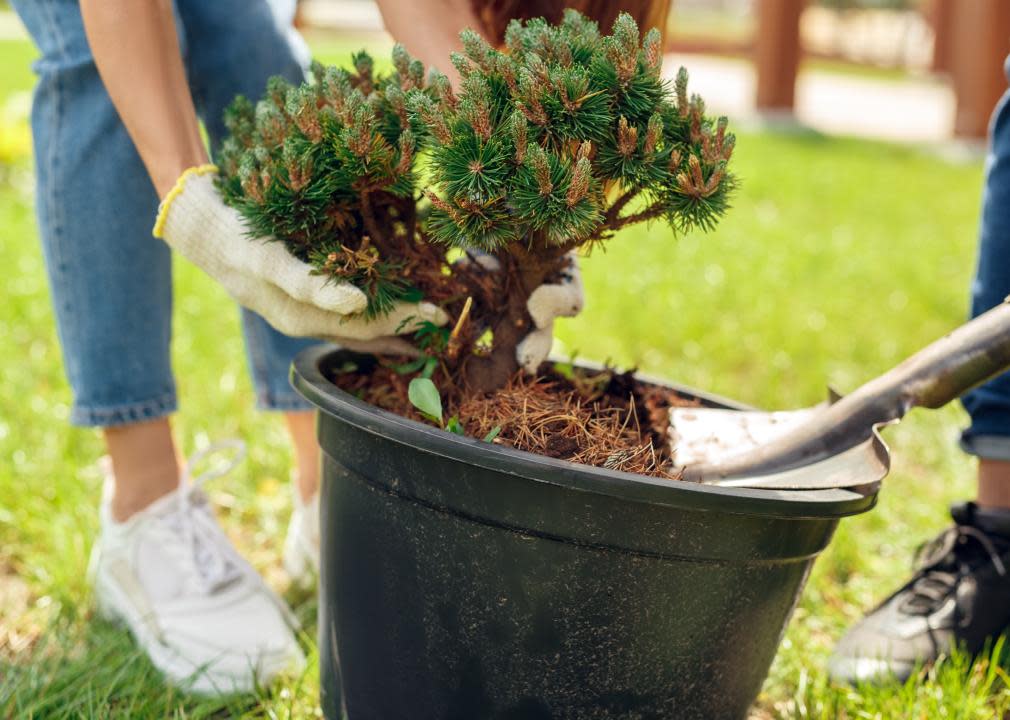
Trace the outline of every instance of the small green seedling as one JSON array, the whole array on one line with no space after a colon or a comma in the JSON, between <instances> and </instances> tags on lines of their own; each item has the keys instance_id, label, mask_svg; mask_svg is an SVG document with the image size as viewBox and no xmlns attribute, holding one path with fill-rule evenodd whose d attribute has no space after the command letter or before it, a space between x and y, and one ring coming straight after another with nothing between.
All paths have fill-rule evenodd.
<instances>
[{"instance_id":1,"label":"small green seedling","mask_svg":"<svg viewBox=\"0 0 1010 720\"><path fill-rule=\"evenodd\" d=\"M502 429L501 426L496 426L491 429L483 439L483 442L491 443L500 433Z\"/></svg>"},{"instance_id":2,"label":"small green seedling","mask_svg":"<svg viewBox=\"0 0 1010 720\"><path fill-rule=\"evenodd\" d=\"M454 415L444 422L441 398L437 387L429 377L418 377L411 380L408 389L408 396L411 403L428 419L439 424L446 431L462 436L466 436L465 428L458 415ZM484 442L491 443L501 431L501 426L496 426L483 438Z\"/></svg>"},{"instance_id":3,"label":"small green seedling","mask_svg":"<svg viewBox=\"0 0 1010 720\"><path fill-rule=\"evenodd\" d=\"M442 426L442 402L437 388L432 380L426 377L417 377L411 380L408 389L408 399L423 415Z\"/></svg>"}]
</instances>

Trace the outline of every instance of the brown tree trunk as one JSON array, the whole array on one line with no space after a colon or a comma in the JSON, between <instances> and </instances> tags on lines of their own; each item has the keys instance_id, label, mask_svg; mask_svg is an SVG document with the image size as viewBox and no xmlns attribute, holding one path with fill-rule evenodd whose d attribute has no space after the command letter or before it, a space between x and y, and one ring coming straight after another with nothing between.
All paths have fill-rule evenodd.
<instances>
[{"instance_id":1,"label":"brown tree trunk","mask_svg":"<svg viewBox=\"0 0 1010 720\"><path fill-rule=\"evenodd\" d=\"M535 326L526 307L531 293L546 280L559 271L563 264L563 256L556 248L540 253L529 253L524 250L513 251L509 256L499 258L503 263L503 294L507 301L498 318L491 326L493 337L491 351L485 355L475 355L468 357L462 369L462 376L468 391L479 394L491 392L504 386L519 368L516 356L516 347Z\"/></svg>"}]
</instances>

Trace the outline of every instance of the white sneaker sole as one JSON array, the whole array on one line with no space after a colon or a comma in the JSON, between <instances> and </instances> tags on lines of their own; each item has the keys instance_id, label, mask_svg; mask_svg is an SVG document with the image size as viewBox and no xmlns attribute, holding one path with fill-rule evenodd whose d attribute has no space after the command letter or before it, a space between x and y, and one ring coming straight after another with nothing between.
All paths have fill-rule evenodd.
<instances>
[{"instance_id":1,"label":"white sneaker sole","mask_svg":"<svg viewBox=\"0 0 1010 720\"><path fill-rule=\"evenodd\" d=\"M195 695L216 696L231 694L247 694L264 685L281 672L304 664L304 657L293 658L287 653L281 652L262 654L256 667L250 666L247 672L237 674L220 670L212 666L199 666L186 658L161 641L152 631L149 623L135 612L121 590L112 583L105 581L97 571L98 561L98 549L96 545L89 565L97 615L108 621L125 627L152 663L165 677L169 683Z\"/></svg>"}]
</instances>

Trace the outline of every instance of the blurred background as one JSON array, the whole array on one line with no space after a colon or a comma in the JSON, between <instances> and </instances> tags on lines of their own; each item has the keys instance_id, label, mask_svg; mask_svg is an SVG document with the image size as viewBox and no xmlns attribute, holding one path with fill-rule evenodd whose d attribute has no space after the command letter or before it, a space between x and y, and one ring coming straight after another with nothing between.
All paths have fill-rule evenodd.
<instances>
[{"instance_id":1,"label":"blurred background","mask_svg":"<svg viewBox=\"0 0 1010 720\"><path fill-rule=\"evenodd\" d=\"M672 76L682 64L713 111L728 115L739 140L732 164L741 182L731 210L713 233L675 237L661 225L631 228L583 261L588 303L582 317L558 323L556 352L632 367L770 409L806 406L824 399L827 384L846 392L965 321L975 255L985 135L989 114L1007 86L1001 67L1010 47L1010 0L672 0L665 72ZM68 426L70 392L63 374L34 217L32 150L28 123L36 53L14 13L0 0L0 449L0 717L314 717L318 711L315 671L252 697L208 702L164 689L153 669L119 630L94 619L84 569L95 532L102 475L95 461L104 452L98 433ZM817 564L752 717L756 718L995 718L1010 712L1010 679L999 656L968 669L966 659L954 657L902 687L848 689L829 686L823 666L837 637L908 574L914 549L947 522L946 504L972 494L974 464L957 449L957 435L967 418L958 405L936 412L916 412L886 434L894 459L877 510L843 523L834 541ZM243 468L210 488L224 525L239 547L277 588L287 586L277 558L290 509L290 453L278 418L255 412L235 308L221 289L186 262L176 262L173 361L183 405L174 426L186 452L223 437L243 437L251 451ZM374 4L366 0L303 0L296 18L314 56L325 62L347 64L353 51L365 47L382 61L391 47ZM305 621L307 649L313 645L315 598L290 589L285 596Z\"/></svg>"},{"instance_id":2,"label":"blurred background","mask_svg":"<svg viewBox=\"0 0 1010 720\"><path fill-rule=\"evenodd\" d=\"M757 115L780 120L794 119L817 130L910 142L942 141L951 137L983 139L990 111L1006 86L1001 65L1009 49L1010 4L1002 0L673 0L668 22L667 41L670 65L689 64L696 86L714 109L739 120ZM375 6L366 0L304 0L299 3L298 24L306 32L381 32L381 20Z\"/></svg>"}]
</instances>

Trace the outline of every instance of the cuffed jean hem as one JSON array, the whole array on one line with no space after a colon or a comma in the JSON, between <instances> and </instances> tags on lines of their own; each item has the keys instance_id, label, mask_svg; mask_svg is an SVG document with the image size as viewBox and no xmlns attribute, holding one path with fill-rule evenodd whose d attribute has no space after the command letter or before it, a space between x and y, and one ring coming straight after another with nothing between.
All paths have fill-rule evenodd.
<instances>
[{"instance_id":1,"label":"cuffed jean hem","mask_svg":"<svg viewBox=\"0 0 1010 720\"><path fill-rule=\"evenodd\" d=\"M171 392L149 400L128 404L102 407L74 406L70 415L70 421L73 425L87 427L109 427L118 426L153 420L166 416L176 411L178 406L176 395Z\"/></svg>"},{"instance_id":2,"label":"cuffed jean hem","mask_svg":"<svg viewBox=\"0 0 1010 720\"><path fill-rule=\"evenodd\" d=\"M312 405L298 394L293 391L289 393L257 393L256 408L263 411L282 412L295 412L308 411L313 409Z\"/></svg>"},{"instance_id":3,"label":"cuffed jean hem","mask_svg":"<svg viewBox=\"0 0 1010 720\"><path fill-rule=\"evenodd\" d=\"M1010 461L1010 436L997 435L972 434L966 430L960 437L960 447L965 453L987 460Z\"/></svg>"}]
</instances>

